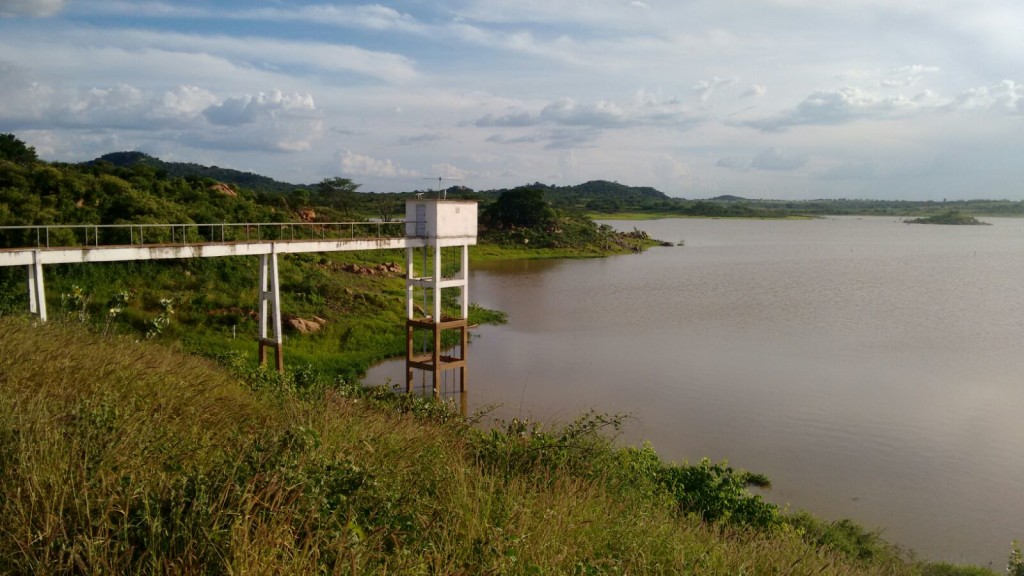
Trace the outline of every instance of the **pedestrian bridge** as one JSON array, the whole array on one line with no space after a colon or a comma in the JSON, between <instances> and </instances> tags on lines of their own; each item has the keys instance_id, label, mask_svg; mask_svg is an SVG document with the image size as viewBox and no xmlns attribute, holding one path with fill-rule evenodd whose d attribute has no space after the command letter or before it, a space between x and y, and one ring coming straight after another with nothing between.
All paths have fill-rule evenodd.
<instances>
[{"instance_id":1,"label":"pedestrian bridge","mask_svg":"<svg viewBox=\"0 0 1024 576\"><path fill-rule=\"evenodd\" d=\"M407 360L411 384L413 368L434 372L435 392L440 371L459 367L465 379L465 343L460 357L440 356L440 330L461 327L463 344L468 313L468 247L477 243L477 204L469 201L415 199L407 202L405 221L388 222L157 224L89 225L43 225L0 227L0 267L22 266L27 270L28 311L47 321L44 270L45 265L234 256L258 256L260 260L259 310L260 330L258 339L260 362L265 361L265 347L274 349L277 370L283 370L282 348L283 342L277 257L281 254L404 249L406 254L407 329L411 343L413 329L424 328L433 330L436 344L430 357L415 356L410 345ZM441 290L459 288L461 319L441 318ZM461 246L461 261L455 276L442 277L441 248ZM416 287L431 295L432 313L416 319L413 297ZM415 248L423 248L423 265L417 277L413 255ZM428 261L429 248L434 253Z\"/></svg>"},{"instance_id":2,"label":"pedestrian bridge","mask_svg":"<svg viewBox=\"0 0 1024 576\"><path fill-rule=\"evenodd\" d=\"M29 310L43 321L47 320L43 265L234 256L264 256L293 253L327 252L414 248L427 246L428 238L405 236L405 222L390 222L177 224L75 225L51 225L0 227L0 267L23 266L28 270Z\"/></svg>"}]
</instances>

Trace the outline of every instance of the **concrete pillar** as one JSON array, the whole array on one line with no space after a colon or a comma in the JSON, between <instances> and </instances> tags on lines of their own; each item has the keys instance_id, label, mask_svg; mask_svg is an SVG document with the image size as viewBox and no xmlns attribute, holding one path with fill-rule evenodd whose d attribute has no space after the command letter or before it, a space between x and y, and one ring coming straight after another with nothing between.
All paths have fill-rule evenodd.
<instances>
[{"instance_id":1,"label":"concrete pillar","mask_svg":"<svg viewBox=\"0 0 1024 576\"><path fill-rule=\"evenodd\" d=\"M442 250L438 242L434 247L434 259L432 279L433 289L433 318L435 322L441 322L442 318L441 306L442 302L441 285L442 279Z\"/></svg>"},{"instance_id":2,"label":"concrete pillar","mask_svg":"<svg viewBox=\"0 0 1024 576\"><path fill-rule=\"evenodd\" d=\"M275 369L279 372L284 372L283 357L283 338L280 299L280 289L277 254L273 251L269 254L260 255L259 302L260 327L259 332L259 363L264 364L266 360L266 347L273 347L275 355Z\"/></svg>"},{"instance_id":3,"label":"concrete pillar","mask_svg":"<svg viewBox=\"0 0 1024 576\"><path fill-rule=\"evenodd\" d=\"M43 269L41 258L41 253L38 249L33 252L33 264L29 265L27 278L29 297L29 307L30 313L37 315L42 322L47 322L47 315Z\"/></svg>"}]
</instances>

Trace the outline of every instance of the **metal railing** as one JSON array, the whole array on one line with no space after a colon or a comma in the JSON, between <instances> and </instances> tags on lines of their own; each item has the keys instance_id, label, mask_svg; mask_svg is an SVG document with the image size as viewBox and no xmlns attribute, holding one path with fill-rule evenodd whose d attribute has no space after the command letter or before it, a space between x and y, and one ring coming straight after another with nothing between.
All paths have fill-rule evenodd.
<instances>
[{"instance_id":1,"label":"metal railing","mask_svg":"<svg viewBox=\"0 0 1024 576\"><path fill-rule=\"evenodd\" d=\"M175 245L275 241L328 240L344 240L403 237L405 232L404 221L387 222L257 223L163 224L30 225L0 227L0 249L158 245L165 244Z\"/></svg>"}]
</instances>

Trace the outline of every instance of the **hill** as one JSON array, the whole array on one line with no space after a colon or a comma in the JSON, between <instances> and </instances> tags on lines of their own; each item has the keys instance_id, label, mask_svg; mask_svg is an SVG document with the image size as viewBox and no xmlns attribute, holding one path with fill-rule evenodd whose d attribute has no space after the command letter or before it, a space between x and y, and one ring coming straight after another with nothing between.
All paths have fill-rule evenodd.
<instances>
[{"instance_id":1,"label":"hill","mask_svg":"<svg viewBox=\"0 0 1024 576\"><path fill-rule=\"evenodd\" d=\"M223 183L246 188L258 192L286 194L304 186L281 182L268 177L232 169L201 165L193 163L167 162L141 152L133 151L109 153L84 164L90 166L104 161L120 168L131 168L137 164L141 164L152 167L166 176L174 178L207 178Z\"/></svg>"}]
</instances>

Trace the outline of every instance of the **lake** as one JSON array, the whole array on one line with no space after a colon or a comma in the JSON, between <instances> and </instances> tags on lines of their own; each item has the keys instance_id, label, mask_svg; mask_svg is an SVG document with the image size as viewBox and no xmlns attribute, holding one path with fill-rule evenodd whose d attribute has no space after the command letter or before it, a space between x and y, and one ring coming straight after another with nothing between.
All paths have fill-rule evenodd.
<instances>
[{"instance_id":1,"label":"lake","mask_svg":"<svg viewBox=\"0 0 1024 576\"><path fill-rule=\"evenodd\" d=\"M623 231L638 227L661 239L686 246L654 248L645 253L590 260L500 262L474 268L469 285L471 301L509 313L509 324L477 328L469 352L469 411L497 403L496 415L568 422L587 409L632 415L621 442L635 444L648 440L667 461L728 460L733 466L767 474L774 483L765 498L830 519L849 517L929 559L1005 567L1012 539L1024 539L1024 242L1024 219L986 219L992 226L907 225L885 217L838 217L821 219L776 221L688 219L609 223ZM403 381L404 360L374 367L365 382Z\"/></svg>"}]
</instances>

